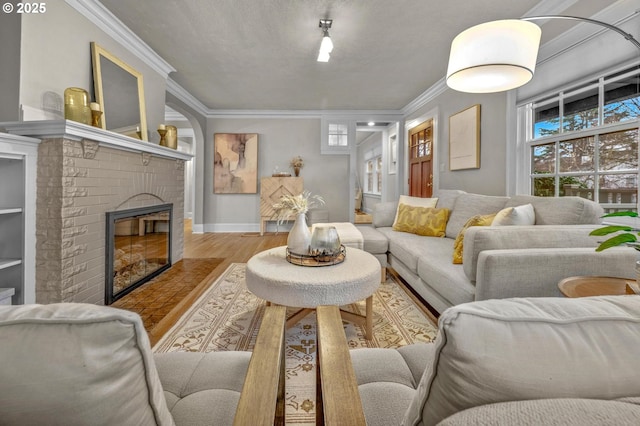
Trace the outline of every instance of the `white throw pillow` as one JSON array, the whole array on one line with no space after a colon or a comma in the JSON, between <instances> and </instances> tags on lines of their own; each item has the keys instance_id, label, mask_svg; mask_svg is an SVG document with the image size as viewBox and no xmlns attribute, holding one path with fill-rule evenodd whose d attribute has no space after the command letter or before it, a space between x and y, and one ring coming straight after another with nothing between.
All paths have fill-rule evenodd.
<instances>
[{"instance_id":1,"label":"white throw pillow","mask_svg":"<svg viewBox=\"0 0 640 426\"><path fill-rule=\"evenodd\" d=\"M532 204L523 205L514 207L508 207L500 211L492 221L491 226L529 225L535 225L535 212Z\"/></svg>"},{"instance_id":2,"label":"white throw pillow","mask_svg":"<svg viewBox=\"0 0 640 426\"><path fill-rule=\"evenodd\" d=\"M398 202L398 206L396 210L396 213L393 224L394 228L397 224L398 216L399 209L401 204L403 204L414 207L418 207L435 208L437 204L438 198L427 198L415 197L404 195L400 195Z\"/></svg>"}]
</instances>

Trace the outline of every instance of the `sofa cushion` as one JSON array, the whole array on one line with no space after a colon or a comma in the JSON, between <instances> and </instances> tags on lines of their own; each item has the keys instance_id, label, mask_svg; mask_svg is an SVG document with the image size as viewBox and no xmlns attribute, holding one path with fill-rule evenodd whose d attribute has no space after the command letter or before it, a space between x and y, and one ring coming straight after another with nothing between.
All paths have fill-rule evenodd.
<instances>
[{"instance_id":1,"label":"sofa cushion","mask_svg":"<svg viewBox=\"0 0 640 426\"><path fill-rule=\"evenodd\" d=\"M496 215L494 214L490 214L488 215L476 215L470 218L465 224L462 229L457 236L454 242L453 261L454 264L463 264L463 258L464 236L467 229L472 226L490 226L492 223Z\"/></svg>"},{"instance_id":2,"label":"sofa cushion","mask_svg":"<svg viewBox=\"0 0 640 426\"><path fill-rule=\"evenodd\" d=\"M412 273L417 274L418 259L425 256L428 257L442 254L443 252L447 253L450 264L450 254L453 248L453 240L446 238L425 237L414 234L394 231L390 228L379 228L378 230L388 238L389 244L389 251L409 269Z\"/></svg>"},{"instance_id":3,"label":"sofa cushion","mask_svg":"<svg viewBox=\"0 0 640 426\"><path fill-rule=\"evenodd\" d=\"M396 212L397 212L398 202L382 202L374 205L373 212L373 226L377 228L380 227L391 227L394 223Z\"/></svg>"},{"instance_id":4,"label":"sofa cushion","mask_svg":"<svg viewBox=\"0 0 640 426\"><path fill-rule=\"evenodd\" d=\"M353 366L368 426L387 426L393 424L398 424L415 395L416 388L426 365L432 359L434 352L434 344L416 344L396 349L366 348L350 351Z\"/></svg>"},{"instance_id":5,"label":"sofa cushion","mask_svg":"<svg viewBox=\"0 0 640 426\"><path fill-rule=\"evenodd\" d=\"M441 209L410 206L400 203L398 209L398 213L392 229L401 232L407 232L423 236L444 237L449 214L449 209Z\"/></svg>"},{"instance_id":6,"label":"sofa cushion","mask_svg":"<svg viewBox=\"0 0 640 426\"><path fill-rule=\"evenodd\" d=\"M462 265L451 263L451 257L452 247L449 243L450 251L443 247L441 251L434 252L429 256L423 256L418 259L418 274L420 278L448 302L448 306L469 302L475 300L475 286L465 275ZM444 240L451 242L451 239L445 238Z\"/></svg>"},{"instance_id":7,"label":"sofa cushion","mask_svg":"<svg viewBox=\"0 0 640 426\"><path fill-rule=\"evenodd\" d=\"M456 200L461 194L465 194L467 192L460 190L443 189L439 189L434 192L432 196L438 199L436 207L441 208L446 208L450 210L453 210Z\"/></svg>"},{"instance_id":8,"label":"sofa cushion","mask_svg":"<svg viewBox=\"0 0 640 426\"><path fill-rule=\"evenodd\" d=\"M357 229L361 232L363 240L363 249L368 252L372 254L386 254L388 250L388 239L381 233L377 229L370 225L356 225Z\"/></svg>"},{"instance_id":9,"label":"sofa cushion","mask_svg":"<svg viewBox=\"0 0 640 426\"><path fill-rule=\"evenodd\" d=\"M550 398L583 398L611 400L640 394L640 370L636 368L640 353L640 297L633 295L570 299L564 298L541 298L489 300L464 304L447 309L439 318L439 331L436 341L436 353L433 361L427 368L404 420L404 424L416 424L420 418L425 424L434 424L459 411L480 405L510 401Z\"/></svg>"},{"instance_id":10,"label":"sofa cushion","mask_svg":"<svg viewBox=\"0 0 640 426\"><path fill-rule=\"evenodd\" d=\"M527 195L517 195L512 197L506 202L505 207L512 207L530 203L534 206L536 220L535 225L558 225L581 224L600 224L604 213L603 208L596 202L579 197L539 197Z\"/></svg>"},{"instance_id":11,"label":"sofa cushion","mask_svg":"<svg viewBox=\"0 0 640 426\"><path fill-rule=\"evenodd\" d=\"M155 354L155 360L169 410L177 425L199 425L210 424L214 418L216 424L229 425L233 423L237 406L251 356L250 352L227 351L227 352L195 353L171 353Z\"/></svg>"},{"instance_id":12,"label":"sofa cushion","mask_svg":"<svg viewBox=\"0 0 640 426\"><path fill-rule=\"evenodd\" d=\"M495 196L490 196L475 194L470 194L466 193L458 196L455 202L455 205L450 216L446 231L446 236L455 239L468 219L476 215L483 215L497 213L505 207L505 203L509 197Z\"/></svg>"},{"instance_id":13,"label":"sofa cushion","mask_svg":"<svg viewBox=\"0 0 640 426\"><path fill-rule=\"evenodd\" d=\"M535 213L532 204L527 204L514 207L506 207L496 214L494 219L491 224L493 226L504 226L527 225L535 225Z\"/></svg>"},{"instance_id":14,"label":"sofa cushion","mask_svg":"<svg viewBox=\"0 0 640 426\"><path fill-rule=\"evenodd\" d=\"M44 424L51 425L107 425L146 424L173 425L174 421L167 407L145 329L139 316L134 313L113 308L86 304L61 303L44 305L0 306L0 349L0 359L3 365L0 369L0 405L2 413L0 422L4 425Z\"/></svg>"},{"instance_id":15,"label":"sofa cushion","mask_svg":"<svg viewBox=\"0 0 640 426\"><path fill-rule=\"evenodd\" d=\"M421 207L426 208L432 208L436 207L438 200L437 198L429 198L415 197L404 195L400 195L398 202L398 206L392 227L395 227L398 222L398 217L400 213L401 206Z\"/></svg>"},{"instance_id":16,"label":"sofa cushion","mask_svg":"<svg viewBox=\"0 0 640 426\"><path fill-rule=\"evenodd\" d=\"M640 406L626 402L602 400L586 399L557 398L507 402L485 405L464 410L453 415L440 422L438 426L498 425L537 426L541 425L550 426L600 426L605 425L628 426L637 426L640 422Z\"/></svg>"}]
</instances>

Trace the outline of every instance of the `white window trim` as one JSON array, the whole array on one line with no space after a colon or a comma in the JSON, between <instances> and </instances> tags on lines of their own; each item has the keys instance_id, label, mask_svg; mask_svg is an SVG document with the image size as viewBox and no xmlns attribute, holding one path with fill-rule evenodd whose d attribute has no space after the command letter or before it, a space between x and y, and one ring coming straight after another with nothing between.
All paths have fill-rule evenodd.
<instances>
[{"instance_id":1,"label":"white window trim","mask_svg":"<svg viewBox=\"0 0 640 426\"><path fill-rule=\"evenodd\" d=\"M349 154L352 146L355 140L355 134L356 128L355 121L351 120L338 119L334 119L330 117L322 117L321 122L321 154L336 155L340 155ZM329 124L338 124L347 126L347 146L329 146Z\"/></svg>"},{"instance_id":2,"label":"white window trim","mask_svg":"<svg viewBox=\"0 0 640 426\"><path fill-rule=\"evenodd\" d=\"M602 95L604 84L604 77L621 71L639 64L636 63L626 63L599 73L593 76L582 79L576 83L558 88L552 92L547 92L537 97L533 97L516 105L514 94L509 98L513 103L513 109L517 118L517 125L515 131L517 135L517 140L515 152L507 158L515 159L516 169L512 175L507 171L508 176L515 175L516 181L511 187L515 186L517 194L532 194L531 182L532 146L579 137L584 137L624 130L640 129L640 119L591 127L584 130L569 132L562 132L555 135L534 139L532 134L533 126L533 108L536 104L537 99L541 100L540 104L547 103L554 99L560 99L560 109L562 109L562 98L586 90L586 82L598 80L599 90L599 121L603 120L602 112L603 102ZM616 203L611 204L598 200L599 204L606 208L617 209ZM640 210L640 193L636 198L636 209ZM508 135L513 133L514 129L507 128ZM596 177L604 172L594 171ZM554 176L558 176L560 172L556 169ZM639 170L640 168L640 148L639 150ZM607 84L614 80L608 78ZM640 184L637 192L640 192Z\"/></svg>"}]
</instances>

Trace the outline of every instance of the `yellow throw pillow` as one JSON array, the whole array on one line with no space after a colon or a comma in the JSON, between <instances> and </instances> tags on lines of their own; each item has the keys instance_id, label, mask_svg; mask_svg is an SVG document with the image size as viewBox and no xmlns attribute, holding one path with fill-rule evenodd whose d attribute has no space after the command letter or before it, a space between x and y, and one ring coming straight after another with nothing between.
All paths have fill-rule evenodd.
<instances>
[{"instance_id":1,"label":"yellow throw pillow","mask_svg":"<svg viewBox=\"0 0 640 426\"><path fill-rule=\"evenodd\" d=\"M450 210L442 208L420 207L411 206L404 204L400 204L398 208L398 216L396 222L393 227L395 231L411 233L424 236L444 237L447 223L449 216Z\"/></svg>"},{"instance_id":2,"label":"yellow throw pillow","mask_svg":"<svg viewBox=\"0 0 640 426\"><path fill-rule=\"evenodd\" d=\"M430 208L429 207L435 208L437 204L438 198L427 198L415 197L404 195L400 195L398 202L398 206L392 227L395 226L398 220L399 209L402 204L409 206L416 207Z\"/></svg>"},{"instance_id":3,"label":"yellow throw pillow","mask_svg":"<svg viewBox=\"0 0 640 426\"><path fill-rule=\"evenodd\" d=\"M476 215L470 218L465 224L457 236L454 243L453 260L454 264L463 264L463 244L464 236L466 229L472 226L490 226L496 214L489 214L487 215Z\"/></svg>"}]
</instances>

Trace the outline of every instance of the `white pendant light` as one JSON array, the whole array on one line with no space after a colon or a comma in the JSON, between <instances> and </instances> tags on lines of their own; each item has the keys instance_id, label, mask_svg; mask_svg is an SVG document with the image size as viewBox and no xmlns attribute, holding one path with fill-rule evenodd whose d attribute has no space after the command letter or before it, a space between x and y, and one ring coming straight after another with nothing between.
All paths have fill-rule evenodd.
<instances>
[{"instance_id":1,"label":"white pendant light","mask_svg":"<svg viewBox=\"0 0 640 426\"><path fill-rule=\"evenodd\" d=\"M530 22L519 20L500 20L477 25L462 32L452 42L446 81L448 86L458 91L474 93L488 93L509 90L520 86L528 82L534 74L541 34L541 29L536 25Z\"/></svg>"},{"instance_id":2,"label":"white pendant light","mask_svg":"<svg viewBox=\"0 0 640 426\"><path fill-rule=\"evenodd\" d=\"M328 29L331 28L332 20L328 19L321 19L319 25L323 32L323 37L321 43L317 60L319 62L328 62L330 58L330 54L333 49L333 43L329 34Z\"/></svg>"}]
</instances>

